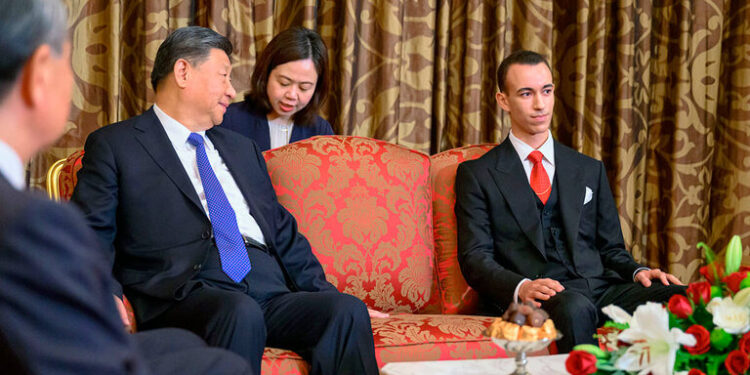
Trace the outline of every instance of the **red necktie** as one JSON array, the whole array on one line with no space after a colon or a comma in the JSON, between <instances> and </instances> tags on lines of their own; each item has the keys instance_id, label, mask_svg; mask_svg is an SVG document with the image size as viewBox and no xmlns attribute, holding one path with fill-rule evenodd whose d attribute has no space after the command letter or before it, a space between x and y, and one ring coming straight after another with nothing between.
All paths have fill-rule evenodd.
<instances>
[{"instance_id":1,"label":"red necktie","mask_svg":"<svg viewBox=\"0 0 750 375\"><path fill-rule=\"evenodd\" d=\"M537 195L544 205L546 204L551 192L551 186L549 177L542 163L543 154L537 150L531 152L527 158L534 163L530 176L530 183L531 187Z\"/></svg>"}]
</instances>

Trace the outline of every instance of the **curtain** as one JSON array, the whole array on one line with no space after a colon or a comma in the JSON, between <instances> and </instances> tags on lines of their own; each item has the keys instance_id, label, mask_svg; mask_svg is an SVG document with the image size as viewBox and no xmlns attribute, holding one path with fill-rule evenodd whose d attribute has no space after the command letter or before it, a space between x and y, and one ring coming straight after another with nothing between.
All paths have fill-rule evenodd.
<instances>
[{"instance_id":1,"label":"curtain","mask_svg":"<svg viewBox=\"0 0 750 375\"><path fill-rule=\"evenodd\" d=\"M501 141L509 132L510 122L495 103L495 69L504 56L521 47L539 52L549 57L556 85L556 105L551 132L559 141L604 162L621 217L624 237L636 260L674 273L686 282L695 279L703 257L694 246L702 240L720 251L733 233L750 242L750 25L750 3L738 0L482 0L255 0L129 0L125 1L65 0L70 10L69 23L76 80L72 110L66 132L57 144L33 160L29 167L32 185L42 185L48 165L82 147L88 134L98 127L136 115L151 106L150 72L158 44L175 28L191 24L214 28L233 42L233 82L239 94L246 90L256 57L276 33L295 24L318 30L329 48L332 93L322 111L337 133L378 138L427 153L434 153L463 145Z\"/></svg>"}]
</instances>

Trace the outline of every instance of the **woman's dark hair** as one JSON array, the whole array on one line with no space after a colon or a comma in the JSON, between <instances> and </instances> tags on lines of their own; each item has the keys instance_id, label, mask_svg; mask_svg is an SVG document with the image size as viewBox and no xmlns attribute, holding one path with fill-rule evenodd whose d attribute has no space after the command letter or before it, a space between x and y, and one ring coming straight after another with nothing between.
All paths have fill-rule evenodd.
<instances>
[{"instance_id":1,"label":"woman's dark hair","mask_svg":"<svg viewBox=\"0 0 750 375\"><path fill-rule=\"evenodd\" d=\"M329 85L328 80L328 60L327 49L319 34L314 31L301 27L292 27L280 33L271 40L258 59L251 80L251 86L245 97L246 104L253 108L266 114L274 110L268 99L267 90L268 79L271 71L278 66L293 61L311 59L316 69L318 76L316 87L310 102L302 109L293 115L292 119L296 125L304 126L313 124L319 109L328 94Z\"/></svg>"}]
</instances>

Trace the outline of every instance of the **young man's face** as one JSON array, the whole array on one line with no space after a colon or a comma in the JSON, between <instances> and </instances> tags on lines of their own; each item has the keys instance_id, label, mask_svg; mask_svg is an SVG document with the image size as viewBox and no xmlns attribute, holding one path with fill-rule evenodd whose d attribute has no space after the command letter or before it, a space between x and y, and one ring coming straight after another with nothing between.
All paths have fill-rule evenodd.
<instances>
[{"instance_id":1,"label":"young man's face","mask_svg":"<svg viewBox=\"0 0 750 375\"><path fill-rule=\"evenodd\" d=\"M496 100L503 110L509 113L512 131L515 136L533 147L538 147L546 139L552 118L554 103L554 86L551 73L546 64L540 63L535 65L514 64L509 67L505 80L505 91L496 93Z\"/></svg>"}]
</instances>

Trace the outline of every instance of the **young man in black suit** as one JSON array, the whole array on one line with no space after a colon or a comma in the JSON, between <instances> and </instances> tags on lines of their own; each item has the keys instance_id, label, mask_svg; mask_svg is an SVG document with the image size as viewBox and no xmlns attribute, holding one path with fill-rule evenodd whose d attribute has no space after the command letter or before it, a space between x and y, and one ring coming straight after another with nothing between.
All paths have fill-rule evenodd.
<instances>
[{"instance_id":1,"label":"young man in black suit","mask_svg":"<svg viewBox=\"0 0 750 375\"><path fill-rule=\"evenodd\" d=\"M530 301L548 311L563 336L557 345L560 352L569 352L575 344L596 342L592 335L602 320L601 308L614 303L630 312L646 301L667 301L674 293L684 293L684 286L671 274L639 265L625 249L618 213L608 183L603 163L556 142L549 131L554 105L554 86L550 66L541 55L528 51L518 51L508 56L498 67L496 101L511 118L511 133L505 141L477 160L462 163L458 168L456 180L457 199L455 208L458 226L458 259L467 282L480 293L486 313L499 315L513 300Z\"/></svg>"},{"instance_id":2,"label":"young man in black suit","mask_svg":"<svg viewBox=\"0 0 750 375\"><path fill-rule=\"evenodd\" d=\"M112 298L112 280L108 265L99 248L98 240L76 210L24 191L25 186L24 165L40 149L55 141L63 131L70 108L73 75L70 63L71 47L66 35L66 12L60 0L0 0L0 45L4 46L0 59L0 370L4 374L181 374L250 374L249 365L235 354L207 346L202 340L190 332L172 329L130 335L126 333Z\"/></svg>"},{"instance_id":3,"label":"young man in black suit","mask_svg":"<svg viewBox=\"0 0 750 375\"><path fill-rule=\"evenodd\" d=\"M90 133L72 200L80 207L106 247L116 277L134 307L139 326L146 329L171 326L189 329L204 338L209 344L227 348L245 357L257 373L260 368L265 345L292 349L311 362L311 374L374 374L378 373L368 310L361 300L339 292L327 279L307 240L297 230L295 219L277 200L262 154L254 142L217 126L236 93L230 81L232 45L226 38L205 27L183 27L170 34L158 49L151 78L155 91L154 105L143 114Z\"/></svg>"}]
</instances>

